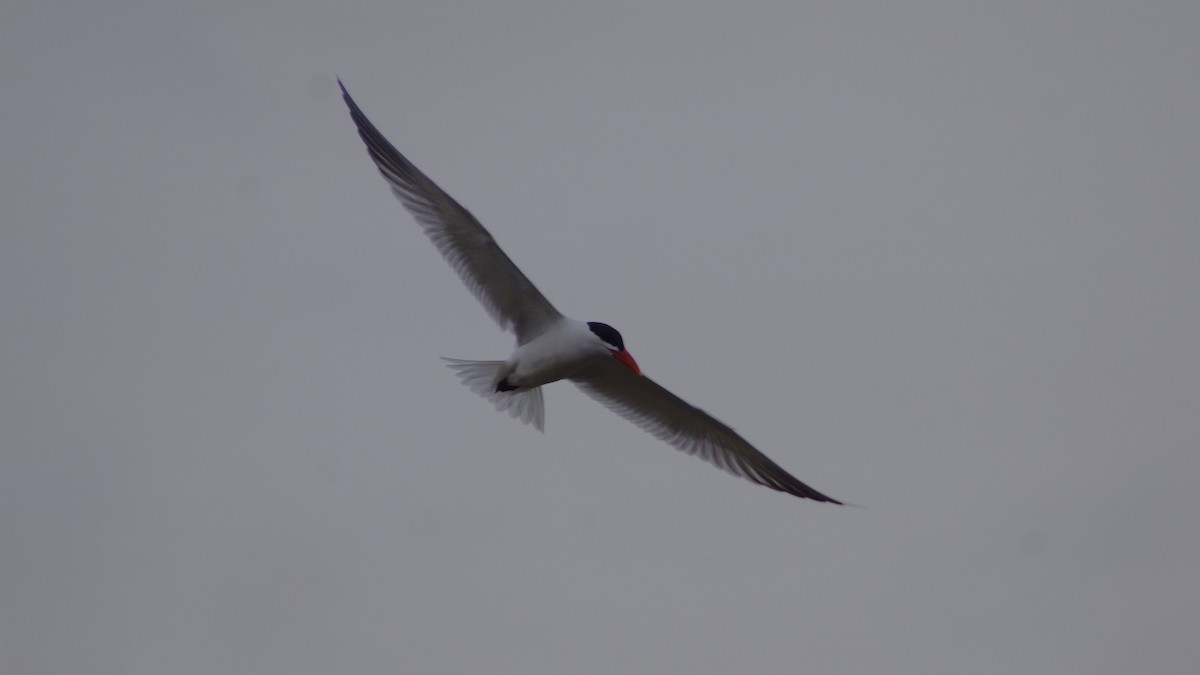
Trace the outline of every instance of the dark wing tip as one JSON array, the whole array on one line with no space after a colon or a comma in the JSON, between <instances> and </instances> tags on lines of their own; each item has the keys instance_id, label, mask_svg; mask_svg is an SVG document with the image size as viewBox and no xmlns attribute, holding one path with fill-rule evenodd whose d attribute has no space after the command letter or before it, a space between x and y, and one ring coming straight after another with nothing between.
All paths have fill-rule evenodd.
<instances>
[{"instance_id":1,"label":"dark wing tip","mask_svg":"<svg viewBox=\"0 0 1200 675\"><path fill-rule=\"evenodd\" d=\"M785 472L780 478L785 478L776 485L768 483L767 486L792 495L802 498L806 498L818 502L828 503L841 506L845 506L845 503L824 494L812 488Z\"/></svg>"},{"instance_id":2,"label":"dark wing tip","mask_svg":"<svg viewBox=\"0 0 1200 675\"><path fill-rule=\"evenodd\" d=\"M827 503L840 506L845 506L846 503L815 491L811 495L807 494L803 496L818 502Z\"/></svg>"},{"instance_id":3,"label":"dark wing tip","mask_svg":"<svg viewBox=\"0 0 1200 675\"><path fill-rule=\"evenodd\" d=\"M370 156L385 179L392 184L395 190L397 186L407 190L420 188L426 191L441 191L430 183L410 161L392 145L367 117L351 96L339 77L338 82L345 103ZM409 199L401 197L402 201L409 205Z\"/></svg>"}]
</instances>

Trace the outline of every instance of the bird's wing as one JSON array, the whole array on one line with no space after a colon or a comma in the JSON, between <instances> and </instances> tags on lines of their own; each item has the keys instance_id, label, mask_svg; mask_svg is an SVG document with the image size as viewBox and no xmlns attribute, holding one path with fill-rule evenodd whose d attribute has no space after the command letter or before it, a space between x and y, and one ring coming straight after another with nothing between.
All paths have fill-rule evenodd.
<instances>
[{"instance_id":1,"label":"bird's wing","mask_svg":"<svg viewBox=\"0 0 1200 675\"><path fill-rule=\"evenodd\" d=\"M815 490L798 480L754 447L729 427L698 408L691 405L645 376L639 376L614 359L603 359L569 378L584 392L639 427L680 450L700 457L733 474L765 486L800 497L837 504L843 503Z\"/></svg>"},{"instance_id":2,"label":"bird's wing","mask_svg":"<svg viewBox=\"0 0 1200 675\"><path fill-rule=\"evenodd\" d=\"M502 329L512 329L521 345L540 334L561 315L502 250L482 224L399 152L366 117L339 80L345 102L371 157L401 203L415 218L443 256Z\"/></svg>"}]
</instances>

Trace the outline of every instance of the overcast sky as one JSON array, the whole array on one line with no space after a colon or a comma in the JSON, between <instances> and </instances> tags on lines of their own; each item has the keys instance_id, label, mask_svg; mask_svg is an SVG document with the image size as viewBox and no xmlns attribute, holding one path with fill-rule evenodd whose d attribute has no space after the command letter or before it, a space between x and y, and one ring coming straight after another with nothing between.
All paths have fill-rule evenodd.
<instances>
[{"instance_id":1,"label":"overcast sky","mask_svg":"<svg viewBox=\"0 0 1200 675\"><path fill-rule=\"evenodd\" d=\"M6 2L0 8L0 617L0 671L6 675L432 673L1193 673L1200 658L1200 357L1200 6L1193 2L800 3L324 2ZM805 502L732 477L655 440L564 384L548 386L546 434L511 420L465 389L436 357L505 358L513 342L496 328L388 191L336 93L335 74L399 149L476 214L549 299L570 316L614 324L646 373L731 425L807 484L865 510Z\"/></svg>"}]
</instances>

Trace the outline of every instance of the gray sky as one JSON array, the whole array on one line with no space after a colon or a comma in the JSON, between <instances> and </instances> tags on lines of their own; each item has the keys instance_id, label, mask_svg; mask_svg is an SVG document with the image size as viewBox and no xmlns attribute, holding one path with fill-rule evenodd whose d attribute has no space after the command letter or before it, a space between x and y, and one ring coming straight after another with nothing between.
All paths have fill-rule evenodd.
<instances>
[{"instance_id":1,"label":"gray sky","mask_svg":"<svg viewBox=\"0 0 1200 675\"><path fill-rule=\"evenodd\" d=\"M295 2L259 3L9 2L0 7L0 326L0 670L7 675L218 673L1191 673L1200 659L1200 500L1194 487L1200 472L1200 263L1200 7L1193 3L739 3L599 3ZM573 317L615 324L646 372L730 424L815 489L869 508L836 508L797 500L733 478L660 443L563 384L548 387L546 435L498 414L459 384L436 357L503 358L511 348L386 189L334 90L337 73L388 137L482 220L550 300Z\"/></svg>"}]
</instances>

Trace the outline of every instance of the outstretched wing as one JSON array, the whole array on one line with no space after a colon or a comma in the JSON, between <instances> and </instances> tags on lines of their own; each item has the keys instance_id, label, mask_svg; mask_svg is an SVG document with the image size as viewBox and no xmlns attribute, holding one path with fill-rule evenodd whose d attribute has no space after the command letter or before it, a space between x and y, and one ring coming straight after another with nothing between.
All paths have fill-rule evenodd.
<instances>
[{"instance_id":1,"label":"outstretched wing","mask_svg":"<svg viewBox=\"0 0 1200 675\"><path fill-rule=\"evenodd\" d=\"M772 489L821 502L842 503L817 491L795 478L731 429L702 410L691 405L645 376L639 376L613 359L604 359L570 378L580 389L629 421L680 450L698 456L731 473Z\"/></svg>"},{"instance_id":2,"label":"outstretched wing","mask_svg":"<svg viewBox=\"0 0 1200 675\"><path fill-rule=\"evenodd\" d=\"M443 256L491 316L505 330L512 329L521 345L541 333L561 315L502 250L483 225L399 152L366 117L339 80L345 102L371 157L401 203L415 218Z\"/></svg>"}]
</instances>

